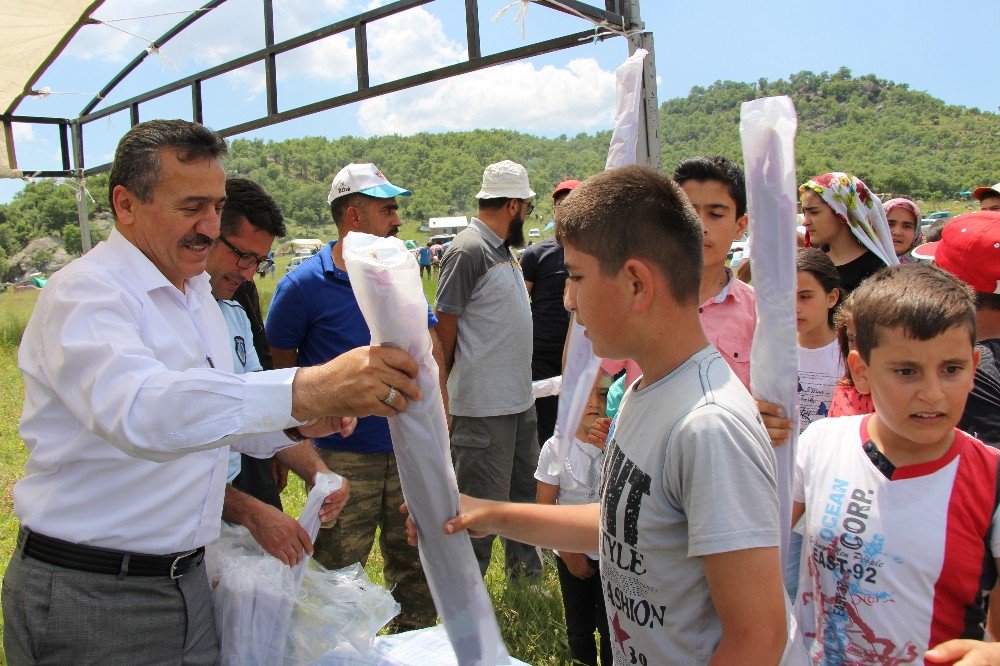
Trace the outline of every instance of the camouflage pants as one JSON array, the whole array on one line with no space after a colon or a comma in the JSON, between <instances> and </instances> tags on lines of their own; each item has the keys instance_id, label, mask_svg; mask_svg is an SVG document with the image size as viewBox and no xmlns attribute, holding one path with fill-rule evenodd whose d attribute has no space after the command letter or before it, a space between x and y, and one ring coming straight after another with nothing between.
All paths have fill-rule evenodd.
<instances>
[{"instance_id":1,"label":"camouflage pants","mask_svg":"<svg viewBox=\"0 0 1000 666\"><path fill-rule=\"evenodd\" d=\"M329 569L338 569L357 562L365 565L372 548L377 527L381 527L379 543L384 562L385 583L403 609L393 624L393 630L402 631L430 626L436 623L436 611L419 559L417 549L406 542L405 519L398 510L403 500L396 460L392 453L353 453L317 448L319 455L330 469L347 478L350 484L350 499L336 520L322 525L314 545L316 561Z\"/></svg>"}]
</instances>

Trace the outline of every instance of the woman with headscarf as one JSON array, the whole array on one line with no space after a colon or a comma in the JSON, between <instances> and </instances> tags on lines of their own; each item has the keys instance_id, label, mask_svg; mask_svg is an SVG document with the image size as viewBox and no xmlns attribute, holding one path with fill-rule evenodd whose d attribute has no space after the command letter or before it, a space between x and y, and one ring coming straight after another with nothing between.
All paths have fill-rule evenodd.
<instances>
[{"instance_id":1,"label":"woman with headscarf","mask_svg":"<svg viewBox=\"0 0 1000 666\"><path fill-rule=\"evenodd\" d=\"M808 246L818 247L827 253L837 267L841 282L841 288L848 294L868 277L881 268L899 263L895 253L885 213L881 202L861 180L850 174L834 171L811 179L799 188Z\"/></svg>"},{"instance_id":2,"label":"woman with headscarf","mask_svg":"<svg viewBox=\"0 0 1000 666\"><path fill-rule=\"evenodd\" d=\"M894 198L884 204L884 208L895 252L900 263L911 263L919 260L911 255L913 249L923 243L923 234L920 226L921 216L919 208L913 201L903 198Z\"/></svg>"}]
</instances>

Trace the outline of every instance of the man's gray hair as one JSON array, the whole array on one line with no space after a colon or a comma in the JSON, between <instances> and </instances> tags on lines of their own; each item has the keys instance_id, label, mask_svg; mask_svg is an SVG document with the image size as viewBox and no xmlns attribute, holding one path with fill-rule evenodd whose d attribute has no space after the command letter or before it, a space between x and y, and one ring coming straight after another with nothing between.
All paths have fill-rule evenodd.
<instances>
[{"instance_id":1,"label":"man's gray hair","mask_svg":"<svg viewBox=\"0 0 1000 666\"><path fill-rule=\"evenodd\" d=\"M160 177L160 166L159 151L164 148L176 149L180 162L187 162L220 157L228 152L225 140L212 130L200 124L182 120L153 120L138 124L129 130L118 144L109 177L109 201L114 212L113 192L116 186L122 185L143 203L150 203L153 190Z\"/></svg>"}]
</instances>

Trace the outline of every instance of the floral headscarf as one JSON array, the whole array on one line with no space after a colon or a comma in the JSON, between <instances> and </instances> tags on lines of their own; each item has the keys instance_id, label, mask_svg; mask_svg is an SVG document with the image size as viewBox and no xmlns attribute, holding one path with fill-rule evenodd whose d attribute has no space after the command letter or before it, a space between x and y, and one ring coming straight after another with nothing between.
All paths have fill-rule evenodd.
<instances>
[{"instance_id":1,"label":"floral headscarf","mask_svg":"<svg viewBox=\"0 0 1000 666\"><path fill-rule=\"evenodd\" d=\"M887 266L898 264L882 203L861 180L850 174L841 172L834 172L818 176L801 185L799 189L800 195L807 189L814 191L830 206L837 217L847 224L855 238L866 248L871 251Z\"/></svg>"},{"instance_id":2,"label":"floral headscarf","mask_svg":"<svg viewBox=\"0 0 1000 666\"><path fill-rule=\"evenodd\" d=\"M898 255L899 263L910 263L919 262L919 260L913 257L911 253L918 246L924 242L922 229L920 223L922 217L919 208L913 201L903 198L895 198L883 204L886 215L893 209L897 207L901 207L911 212L915 218L915 232L913 240L911 244L903 254Z\"/></svg>"}]
</instances>

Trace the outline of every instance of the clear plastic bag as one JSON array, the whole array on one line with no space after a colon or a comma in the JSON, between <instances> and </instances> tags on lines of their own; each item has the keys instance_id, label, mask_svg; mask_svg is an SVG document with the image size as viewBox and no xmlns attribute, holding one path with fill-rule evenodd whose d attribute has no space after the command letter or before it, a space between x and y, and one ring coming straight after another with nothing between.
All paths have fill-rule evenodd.
<instances>
[{"instance_id":1,"label":"clear plastic bag","mask_svg":"<svg viewBox=\"0 0 1000 666\"><path fill-rule=\"evenodd\" d=\"M401 610L387 590L371 582L359 564L337 570L327 570L310 558L303 571L301 584L297 584L292 569L266 553L244 527L224 525L220 537L206 548L206 566L213 593L216 626L220 642L220 664L236 666L268 666L280 664L314 664L324 654L338 649L362 655L367 654L376 634Z\"/></svg>"},{"instance_id":2,"label":"clear plastic bag","mask_svg":"<svg viewBox=\"0 0 1000 666\"><path fill-rule=\"evenodd\" d=\"M778 491L782 531L781 551L783 560L788 555L791 517L791 491L798 426L797 391L798 352L796 325L796 271L797 181L795 169L794 140L797 128L797 118L791 98L782 96L757 99L742 104L740 128L745 163L751 238L753 239L753 278L757 300L757 321L751 349L751 391L755 397L780 406L793 421L792 435L786 444L775 447Z\"/></svg>"},{"instance_id":3,"label":"clear plastic bag","mask_svg":"<svg viewBox=\"0 0 1000 666\"><path fill-rule=\"evenodd\" d=\"M343 240L345 262L359 306L371 331L373 343L407 350L419 363L417 382L425 398L419 402L410 402L408 410L388 420L404 496L419 534L419 554L434 602L458 659L463 666L493 666L510 662L467 532L447 536L441 526L459 512L459 493L451 460L448 428L440 391L438 367L432 355L432 342L426 325L427 306L416 261L400 239L378 237L354 231Z\"/></svg>"}]
</instances>

